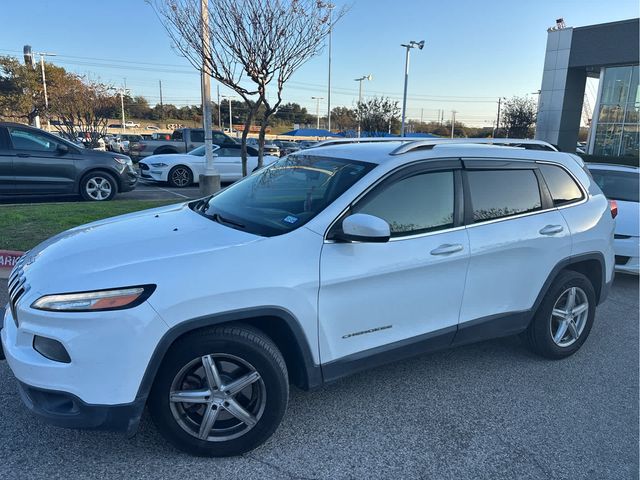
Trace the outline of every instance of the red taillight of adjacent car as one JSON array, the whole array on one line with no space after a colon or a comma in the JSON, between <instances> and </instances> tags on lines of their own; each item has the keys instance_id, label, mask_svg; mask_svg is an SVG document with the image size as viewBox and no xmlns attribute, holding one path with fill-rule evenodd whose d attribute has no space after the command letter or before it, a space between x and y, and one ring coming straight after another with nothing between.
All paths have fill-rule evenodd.
<instances>
[{"instance_id":1,"label":"red taillight of adjacent car","mask_svg":"<svg viewBox=\"0 0 640 480\"><path fill-rule=\"evenodd\" d=\"M611 215L614 219L617 217L618 213L618 205L616 200L609 200L610 210Z\"/></svg>"}]
</instances>

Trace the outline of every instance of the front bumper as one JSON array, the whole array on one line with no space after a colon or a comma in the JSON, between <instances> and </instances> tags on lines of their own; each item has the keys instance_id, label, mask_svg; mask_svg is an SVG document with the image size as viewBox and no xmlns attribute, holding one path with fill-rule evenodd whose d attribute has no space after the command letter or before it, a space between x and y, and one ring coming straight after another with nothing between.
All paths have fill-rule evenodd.
<instances>
[{"instance_id":1,"label":"front bumper","mask_svg":"<svg viewBox=\"0 0 640 480\"><path fill-rule=\"evenodd\" d=\"M51 424L59 427L102 430L125 432L129 435L133 435L137 429L145 404L146 399L142 398L128 404L114 405L97 405L87 404L77 397L69 393L32 387L22 382L18 381L19 394L27 408L34 414Z\"/></svg>"},{"instance_id":2,"label":"front bumper","mask_svg":"<svg viewBox=\"0 0 640 480\"><path fill-rule=\"evenodd\" d=\"M140 173L140 177L144 179L157 181L162 182L166 182L168 177L168 169L155 168L151 166L145 164L139 163Z\"/></svg>"}]
</instances>

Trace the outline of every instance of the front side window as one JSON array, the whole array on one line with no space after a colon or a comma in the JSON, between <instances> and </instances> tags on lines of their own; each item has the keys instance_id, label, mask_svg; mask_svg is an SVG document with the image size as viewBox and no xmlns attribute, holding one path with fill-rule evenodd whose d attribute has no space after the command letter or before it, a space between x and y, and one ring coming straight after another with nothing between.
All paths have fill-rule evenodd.
<instances>
[{"instance_id":1,"label":"front side window","mask_svg":"<svg viewBox=\"0 0 640 480\"><path fill-rule=\"evenodd\" d=\"M388 185L366 197L352 209L352 213L361 213L373 215L383 219L389 223L392 237L398 237L423 233L453 227L454 209L454 179L452 171L417 174L397 181Z\"/></svg>"},{"instance_id":2,"label":"front side window","mask_svg":"<svg viewBox=\"0 0 640 480\"><path fill-rule=\"evenodd\" d=\"M219 133L213 133L213 143L220 145L228 143L230 143L228 138L226 135Z\"/></svg>"},{"instance_id":3,"label":"front side window","mask_svg":"<svg viewBox=\"0 0 640 480\"><path fill-rule=\"evenodd\" d=\"M471 198L474 222L480 222L535 211L541 209L541 198L537 178L533 170L478 170L466 172Z\"/></svg>"},{"instance_id":4,"label":"front side window","mask_svg":"<svg viewBox=\"0 0 640 480\"><path fill-rule=\"evenodd\" d=\"M547 164L540 164L539 168L549 189L555 206L563 205L577 201L583 198L582 192L576 183L566 171L560 167Z\"/></svg>"},{"instance_id":5,"label":"front side window","mask_svg":"<svg viewBox=\"0 0 640 480\"><path fill-rule=\"evenodd\" d=\"M263 236L273 236L283 234L298 228L313 218L371 170L376 166L370 163L351 160L305 155L299 155L294 157L284 158L232 185L209 199L197 201L191 204L192 209L204 216L232 228Z\"/></svg>"},{"instance_id":6,"label":"front side window","mask_svg":"<svg viewBox=\"0 0 640 480\"><path fill-rule=\"evenodd\" d=\"M55 152L58 146L58 143L54 141L48 136L32 131L8 127L12 145L15 150L32 150L44 152Z\"/></svg>"}]
</instances>

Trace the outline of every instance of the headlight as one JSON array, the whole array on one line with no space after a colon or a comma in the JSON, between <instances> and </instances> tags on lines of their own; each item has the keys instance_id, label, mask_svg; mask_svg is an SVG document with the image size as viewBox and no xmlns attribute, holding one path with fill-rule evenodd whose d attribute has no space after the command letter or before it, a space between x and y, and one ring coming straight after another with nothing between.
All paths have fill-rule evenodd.
<instances>
[{"instance_id":1,"label":"headlight","mask_svg":"<svg viewBox=\"0 0 640 480\"><path fill-rule=\"evenodd\" d=\"M167 167L168 165L164 163L160 162L158 163L151 163L150 165L157 168L162 167Z\"/></svg>"},{"instance_id":2,"label":"headlight","mask_svg":"<svg viewBox=\"0 0 640 480\"><path fill-rule=\"evenodd\" d=\"M117 289L64 294L46 295L41 297L30 306L36 309L50 311L74 311L78 312L113 310L131 308L138 305L148 298L155 289L155 285L146 285Z\"/></svg>"}]
</instances>

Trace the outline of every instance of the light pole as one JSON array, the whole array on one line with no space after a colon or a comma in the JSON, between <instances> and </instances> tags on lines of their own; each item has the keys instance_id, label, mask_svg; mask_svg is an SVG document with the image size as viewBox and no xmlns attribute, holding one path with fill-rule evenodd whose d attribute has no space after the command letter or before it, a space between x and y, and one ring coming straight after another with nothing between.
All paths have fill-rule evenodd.
<instances>
[{"instance_id":1,"label":"light pole","mask_svg":"<svg viewBox=\"0 0 640 480\"><path fill-rule=\"evenodd\" d=\"M45 103L45 107L47 118L47 122L48 130L50 130L50 121L48 109L49 107L48 102L48 98L46 82L45 69L45 56L56 56L56 53L38 52L38 55L40 55L40 61L41 71L43 86L43 91Z\"/></svg>"},{"instance_id":2,"label":"light pole","mask_svg":"<svg viewBox=\"0 0 640 480\"><path fill-rule=\"evenodd\" d=\"M454 137L455 125L455 117L457 112L456 110L452 110L451 132L451 139L455 138Z\"/></svg>"},{"instance_id":3,"label":"light pole","mask_svg":"<svg viewBox=\"0 0 640 480\"><path fill-rule=\"evenodd\" d=\"M362 102L362 82L365 80L371 81L372 80L372 76L370 73L369 75L365 75L359 78L355 79L355 81L359 82L359 89L358 106L358 110L359 110L361 102ZM358 113L358 128L357 135L359 139L361 136L361 130L360 113Z\"/></svg>"},{"instance_id":4,"label":"light pole","mask_svg":"<svg viewBox=\"0 0 640 480\"><path fill-rule=\"evenodd\" d=\"M328 83L327 98L328 102L327 107L327 130L331 132L331 80L332 40L332 10L336 6L328 2L327 7L329 10L329 31L328 38L329 36L328 45Z\"/></svg>"},{"instance_id":5,"label":"light pole","mask_svg":"<svg viewBox=\"0 0 640 480\"><path fill-rule=\"evenodd\" d=\"M501 103L504 98L505 97L499 97L498 101L497 112L496 127L494 130L493 137L495 138L498 133L501 111Z\"/></svg>"},{"instance_id":6,"label":"light pole","mask_svg":"<svg viewBox=\"0 0 640 480\"><path fill-rule=\"evenodd\" d=\"M232 134L233 132L232 111L232 107L231 102L232 98L235 98L232 96L222 95L221 98L227 99L228 103L229 111L229 133Z\"/></svg>"},{"instance_id":7,"label":"light pole","mask_svg":"<svg viewBox=\"0 0 640 480\"><path fill-rule=\"evenodd\" d=\"M316 100L316 107L317 125L317 129L321 128L320 127L320 123L319 108L320 101L324 99L324 97L318 97L312 96L311 99Z\"/></svg>"},{"instance_id":8,"label":"light pole","mask_svg":"<svg viewBox=\"0 0 640 480\"><path fill-rule=\"evenodd\" d=\"M405 136L405 124L406 112L407 92L409 72L409 67L410 49L415 48L422 50L424 46L425 42L424 40L417 42L412 40L407 44L401 44L402 47L405 47L406 50L405 67L404 92L403 97L402 120L401 129L401 136Z\"/></svg>"}]
</instances>

